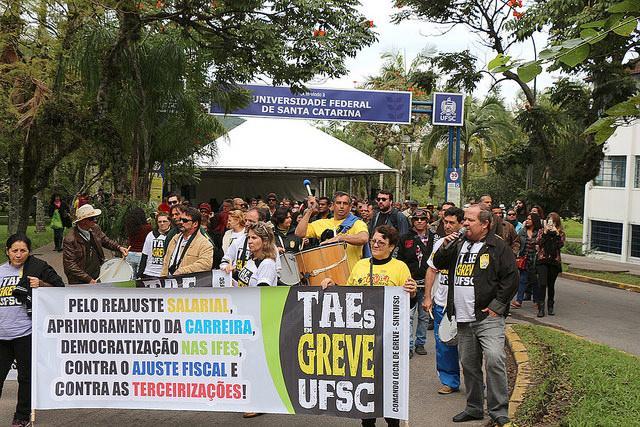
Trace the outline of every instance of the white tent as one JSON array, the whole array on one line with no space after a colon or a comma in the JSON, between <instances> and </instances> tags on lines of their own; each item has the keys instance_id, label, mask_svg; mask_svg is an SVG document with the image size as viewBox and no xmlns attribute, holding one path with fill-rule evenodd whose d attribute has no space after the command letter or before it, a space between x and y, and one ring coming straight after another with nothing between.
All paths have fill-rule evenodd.
<instances>
[{"instance_id":1,"label":"white tent","mask_svg":"<svg viewBox=\"0 0 640 427\"><path fill-rule=\"evenodd\" d=\"M196 190L197 200L207 200L214 197L220 200L227 197L264 195L273 190L279 195L300 199L307 195L301 181L309 178L317 194L324 194L323 178L332 177L346 177L387 173L397 173L395 170L302 120L269 119L263 118L225 120L231 124L240 123L229 131L227 135L219 138L215 141L217 152L215 159L207 158L197 158L197 164L203 170L202 179Z\"/></svg>"}]
</instances>

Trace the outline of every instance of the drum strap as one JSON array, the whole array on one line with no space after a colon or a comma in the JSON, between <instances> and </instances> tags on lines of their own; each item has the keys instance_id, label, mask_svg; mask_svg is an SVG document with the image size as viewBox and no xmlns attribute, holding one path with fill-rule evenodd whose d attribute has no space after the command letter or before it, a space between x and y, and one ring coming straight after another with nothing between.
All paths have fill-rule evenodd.
<instances>
[{"instance_id":1,"label":"drum strap","mask_svg":"<svg viewBox=\"0 0 640 427\"><path fill-rule=\"evenodd\" d=\"M370 258L370 267L369 272L370 286L373 286L373 265L372 258Z\"/></svg>"},{"instance_id":2,"label":"drum strap","mask_svg":"<svg viewBox=\"0 0 640 427\"><path fill-rule=\"evenodd\" d=\"M174 271L178 269L190 245L199 231L195 231L190 237L180 255L179 259L174 258L174 262L171 267ZM182 236L180 236L179 240L176 245L176 249L174 250L178 250L182 239Z\"/></svg>"},{"instance_id":3,"label":"drum strap","mask_svg":"<svg viewBox=\"0 0 640 427\"><path fill-rule=\"evenodd\" d=\"M341 259L334 263L328 266L321 268L313 270L309 275L309 276L313 277L330 270L336 267L347 260L347 256L345 251L345 253Z\"/></svg>"}]
</instances>

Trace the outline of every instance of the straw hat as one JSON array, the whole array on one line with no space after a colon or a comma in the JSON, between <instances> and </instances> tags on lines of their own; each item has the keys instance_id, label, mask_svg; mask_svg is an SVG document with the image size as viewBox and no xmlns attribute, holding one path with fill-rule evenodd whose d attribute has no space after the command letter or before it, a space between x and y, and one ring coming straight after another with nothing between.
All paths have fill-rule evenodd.
<instances>
[{"instance_id":1,"label":"straw hat","mask_svg":"<svg viewBox=\"0 0 640 427\"><path fill-rule=\"evenodd\" d=\"M101 209L95 209L91 204L86 204L79 207L76 211L76 218L74 224L82 220L93 217L99 216L101 213Z\"/></svg>"}]
</instances>

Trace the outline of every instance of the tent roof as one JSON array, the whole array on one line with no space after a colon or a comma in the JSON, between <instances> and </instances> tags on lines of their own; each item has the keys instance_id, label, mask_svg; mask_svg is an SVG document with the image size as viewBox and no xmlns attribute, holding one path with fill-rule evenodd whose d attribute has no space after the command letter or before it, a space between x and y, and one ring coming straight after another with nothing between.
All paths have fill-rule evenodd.
<instances>
[{"instance_id":1,"label":"tent roof","mask_svg":"<svg viewBox=\"0 0 640 427\"><path fill-rule=\"evenodd\" d=\"M197 159L197 165L208 171L229 172L269 172L305 174L322 176L339 175L357 175L395 172L395 170L302 120L271 119L265 118L248 118L238 124L236 120L224 120L225 125L233 124L227 135L216 139L217 157L213 159L202 157Z\"/></svg>"}]
</instances>

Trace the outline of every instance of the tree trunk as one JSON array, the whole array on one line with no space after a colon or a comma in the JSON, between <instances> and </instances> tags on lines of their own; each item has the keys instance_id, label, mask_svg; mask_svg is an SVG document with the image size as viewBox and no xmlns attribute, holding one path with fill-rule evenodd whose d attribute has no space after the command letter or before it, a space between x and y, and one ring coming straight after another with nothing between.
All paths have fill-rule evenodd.
<instances>
[{"instance_id":1,"label":"tree trunk","mask_svg":"<svg viewBox=\"0 0 640 427\"><path fill-rule=\"evenodd\" d=\"M46 231L46 220L45 207L43 201L43 196L41 191L40 193L36 195L36 205L35 210L36 216L35 222L36 232L41 233Z\"/></svg>"}]
</instances>

